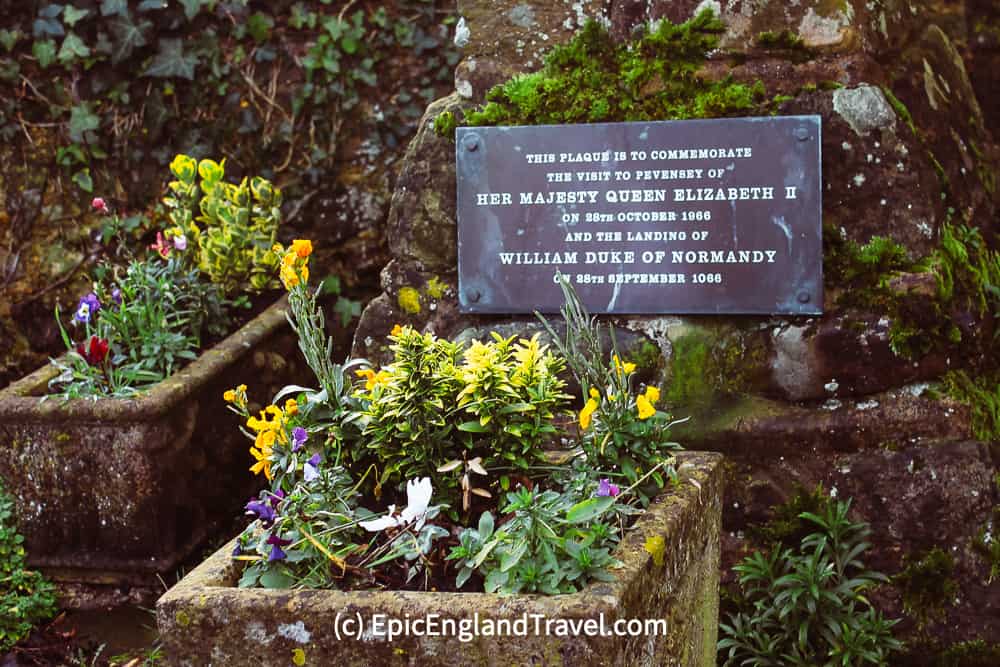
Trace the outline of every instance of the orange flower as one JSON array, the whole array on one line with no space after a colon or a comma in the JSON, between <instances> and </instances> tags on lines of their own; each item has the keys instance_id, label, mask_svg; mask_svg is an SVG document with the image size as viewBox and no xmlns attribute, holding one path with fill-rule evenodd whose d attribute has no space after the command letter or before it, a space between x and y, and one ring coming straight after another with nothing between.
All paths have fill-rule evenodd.
<instances>
[{"instance_id":1,"label":"orange flower","mask_svg":"<svg viewBox=\"0 0 1000 667\"><path fill-rule=\"evenodd\" d=\"M293 240L291 248L299 258L306 258L310 256L313 250L311 240L306 240L296 239L298 240Z\"/></svg>"},{"instance_id":2,"label":"orange flower","mask_svg":"<svg viewBox=\"0 0 1000 667\"><path fill-rule=\"evenodd\" d=\"M389 335L397 337L403 334L403 328L399 324L395 324Z\"/></svg>"},{"instance_id":3,"label":"orange flower","mask_svg":"<svg viewBox=\"0 0 1000 667\"><path fill-rule=\"evenodd\" d=\"M299 411L298 402L293 398L289 398L285 404L285 414L289 416L296 415Z\"/></svg>"},{"instance_id":4,"label":"orange flower","mask_svg":"<svg viewBox=\"0 0 1000 667\"><path fill-rule=\"evenodd\" d=\"M355 371L355 374L359 377L365 378L365 389L369 391L375 386L376 373L371 369L360 369Z\"/></svg>"}]
</instances>

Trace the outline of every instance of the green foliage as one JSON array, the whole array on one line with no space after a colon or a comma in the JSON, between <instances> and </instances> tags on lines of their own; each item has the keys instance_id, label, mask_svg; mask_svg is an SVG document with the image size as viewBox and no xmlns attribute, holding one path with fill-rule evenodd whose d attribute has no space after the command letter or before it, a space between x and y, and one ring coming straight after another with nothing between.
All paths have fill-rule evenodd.
<instances>
[{"instance_id":1,"label":"green foliage","mask_svg":"<svg viewBox=\"0 0 1000 667\"><path fill-rule=\"evenodd\" d=\"M168 210L169 218L179 232L185 234L196 247L196 266L228 295L248 290L257 291L277 287L276 273L279 257L273 249L281 219L281 191L269 181L260 177L244 178L238 186L223 181L225 164L206 159L199 162L186 155L178 155L171 164L171 171L176 179L169 184L170 194L163 200Z\"/></svg>"},{"instance_id":2,"label":"green foliage","mask_svg":"<svg viewBox=\"0 0 1000 667\"><path fill-rule=\"evenodd\" d=\"M405 327L391 337L394 360L360 397L366 402L364 438L369 453L383 465L379 483L394 482L426 476L452 501L457 500L460 478L437 470L449 461L481 458L485 467L506 466L522 469L539 460L543 442L557 433L551 419L567 397L562 394L563 382L557 377L563 363L538 343L537 337L530 340L505 339L496 334L490 343L475 342L463 353L461 346Z\"/></svg>"},{"instance_id":3,"label":"green foliage","mask_svg":"<svg viewBox=\"0 0 1000 667\"><path fill-rule=\"evenodd\" d=\"M29 634L35 625L52 617L57 610L54 586L39 573L26 569L25 551L23 546L24 538L17 532L15 520L13 499L6 493L0 480L0 611L0 654L7 652L12 646Z\"/></svg>"},{"instance_id":4,"label":"green foliage","mask_svg":"<svg viewBox=\"0 0 1000 667\"><path fill-rule=\"evenodd\" d=\"M555 47L546 57L544 68L538 72L518 76L490 90L485 107L465 113L464 124L473 126L494 125L529 125L700 118L745 114L756 108L763 98L764 88L760 82L752 86L735 83L728 77L718 82L699 77L698 72L708 52L716 48L724 27L711 10L705 10L690 20L677 26L664 19L656 29L630 44L616 45L606 29L594 21L588 22L577 36L567 44Z\"/></svg>"},{"instance_id":5,"label":"green foliage","mask_svg":"<svg viewBox=\"0 0 1000 667\"><path fill-rule=\"evenodd\" d=\"M460 589L473 573L478 571L484 578L486 592L507 595L522 593L558 594L575 592L590 581L613 581L608 568L621 565L610 553L619 538L613 524L597 522L615 503L614 497L595 497L583 499L572 489L562 492L521 489L507 494L503 512L511 517L496 531L493 516L487 511L481 515L477 529L466 528L459 536L459 545L453 548L447 559L460 561L456 584Z\"/></svg>"},{"instance_id":6,"label":"green foliage","mask_svg":"<svg viewBox=\"0 0 1000 667\"><path fill-rule=\"evenodd\" d=\"M864 592L887 579L882 574L866 569L861 558L870 545L866 540L871 531L867 524L850 522L848 515L850 501L827 504L822 514L803 512L799 517L814 524L814 532L803 538L797 549L775 545L767 552L754 552L733 569L738 573L742 596L738 601L739 611L729 616L729 623L719 623L723 636L719 643L719 656L725 665L781 665L822 666L871 664L887 665L891 653L902 648L901 643L892 637L891 629L897 622L884 619L866 599Z\"/></svg>"},{"instance_id":7,"label":"green foliage","mask_svg":"<svg viewBox=\"0 0 1000 667\"><path fill-rule=\"evenodd\" d=\"M942 616L946 607L952 605L959 586L953 577L955 566L954 558L947 552L937 546L921 556L906 559L907 565L901 572L892 578L892 582L901 592L905 611L916 619L922 625L932 618Z\"/></svg>"}]
</instances>

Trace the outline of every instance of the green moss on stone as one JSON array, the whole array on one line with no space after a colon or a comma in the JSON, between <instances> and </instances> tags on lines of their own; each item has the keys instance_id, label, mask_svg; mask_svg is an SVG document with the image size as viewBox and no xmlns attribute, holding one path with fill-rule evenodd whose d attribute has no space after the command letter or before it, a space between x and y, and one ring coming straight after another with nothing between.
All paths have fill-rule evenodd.
<instances>
[{"instance_id":1,"label":"green moss on stone","mask_svg":"<svg viewBox=\"0 0 1000 667\"><path fill-rule=\"evenodd\" d=\"M966 371L951 371L942 378L945 391L948 395L969 407L971 414L971 424L973 435L983 441L1000 440L1000 371L977 373L974 380Z\"/></svg>"},{"instance_id":2,"label":"green moss on stone","mask_svg":"<svg viewBox=\"0 0 1000 667\"><path fill-rule=\"evenodd\" d=\"M454 139L456 129L458 125L457 119L454 113L450 111L445 111L436 117L434 123L434 130L437 135L448 138Z\"/></svg>"},{"instance_id":3,"label":"green moss on stone","mask_svg":"<svg viewBox=\"0 0 1000 667\"><path fill-rule=\"evenodd\" d=\"M441 299L445 291L448 287L448 285L442 281L436 276L433 276L427 283L425 289L427 295L434 299Z\"/></svg>"},{"instance_id":4,"label":"green moss on stone","mask_svg":"<svg viewBox=\"0 0 1000 667\"><path fill-rule=\"evenodd\" d=\"M939 654L933 663L934 667L995 667L1000 664L1000 643L987 642L981 639L955 643Z\"/></svg>"},{"instance_id":5,"label":"green moss on stone","mask_svg":"<svg viewBox=\"0 0 1000 667\"><path fill-rule=\"evenodd\" d=\"M918 358L934 350L946 349L963 340L956 318L965 310L983 317L989 316L994 309L1000 310L1000 253L988 249L978 229L946 223L942 226L939 246L920 260L911 260L903 246L885 237L874 237L866 244L860 245L842 237L835 228L828 226L824 228L824 269L828 283L844 290L837 303L843 306L864 307L887 313L892 323L889 331L891 348L899 356L910 359ZM893 289L890 282L895 275L906 272L931 274L937 286L936 295L930 298L915 299Z\"/></svg>"},{"instance_id":6,"label":"green moss on stone","mask_svg":"<svg viewBox=\"0 0 1000 667\"><path fill-rule=\"evenodd\" d=\"M786 29L779 32L767 31L759 33L756 39L756 44L761 47L771 49L793 49L800 50L805 49L804 41L797 34L790 30Z\"/></svg>"},{"instance_id":7,"label":"green moss on stone","mask_svg":"<svg viewBox=\"0 0 1000 667\"><path fill-rule=\"evenodd\" d=\"M959 588L953 576L955 568L954 557L937 546L918 558L907 559L908 564L903 571L892 578L893 584L900 590L905 611L916 619L919 624L923 625L931 618L943 616L945 607L950 607Z\"/></svg>"},{"instance_id":8,"label":"green moss on stone","mask_svg":"<svg viewBox=\"0 0 1000 667\"><path fill-rule=\"evenodd\" d=\"M672 352L670 360L670 380L666 395L667 403L675 408L682 408L697 413L716 406L718 400L743 395L750 390L755 376L760 367L766 363L766 352L762 347L755 345L741 332L725 335L702 331L698 331L678 337L672 344Z\"/></svg>"},{"instance_id":9,"label":"green moss on stone","mask_svg":"<svg viewBox=\"0 0 1000 667\"><path fill-rule=\"evenodd\" d=\"M705 10L687 22L678 25L663 20L655 30L628 44L615 44L606 28L593 21L588 22L579 34L566 44L554 48L547 56L542 70L527 75L519 75L489 91L486 105L465 114L464 124L474 126L557 124L699 118L744 115L760 108L764 97L764 87L759 81L752 85L734 82L730 77L715 81L698 76L708 51L715 49L725 28L712 11Z\"/></svg>"}]
</instances>

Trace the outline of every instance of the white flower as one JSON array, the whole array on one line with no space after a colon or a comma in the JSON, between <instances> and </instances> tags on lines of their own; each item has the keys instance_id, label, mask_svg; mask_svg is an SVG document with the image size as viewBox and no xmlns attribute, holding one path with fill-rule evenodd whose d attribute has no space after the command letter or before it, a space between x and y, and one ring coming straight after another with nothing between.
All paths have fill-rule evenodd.
<instances>
[{"instance_id":1,"label":"white flower","mask_svg":"<svg viewBox=\"0 0 1000 667\"><path fill-rule=\"evenodd\" d=\"M404 526L416 521L418 530L423 526L433 490L430 478L426 477L417 480L410 480L407 484L407 506L396 516L396 505L390 505L386 516L369 521L363 521L359 524L368 532L377 532L388 528Z\"/></svg>"}]
</instances>

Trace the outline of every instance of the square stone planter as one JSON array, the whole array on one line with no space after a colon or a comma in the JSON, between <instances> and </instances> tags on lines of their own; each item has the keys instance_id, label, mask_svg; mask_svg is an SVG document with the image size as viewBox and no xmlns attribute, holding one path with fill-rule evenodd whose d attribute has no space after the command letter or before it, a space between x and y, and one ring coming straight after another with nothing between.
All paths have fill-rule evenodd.
<instances>
[{"instance_id":1,"label":"square stone planter","mask_svg":"<svg viewBox=\"0 0 1000 667\"><path fill-rule=\"evenodd\" d=\"M238 431L239 418L225 408L223 391L240 383L250 384L253 399L268 400L278 388L295 379L301 356L285 317L287 303L284 297L180 371L132 399L41 399L57 370L50 364L0 391L0 443L6 460L0 471L6 491L13 496L29 563L60 583L70 607L109 602L95 598L100 587L163 591L158 575L169 580L176 566L225 521L231 521L242 505L263 483L249 472L248 440Z\"/></svg>"},{"instance_id":2,"label":"square stone planter","mask_svg":"<svg viewBox=\"0 0 1000 667\"><path fill-rule=\"evenodd\" d=\"M164 595L157 603L157 623L166 654L172 665L339 665L364 666L417 665L422 666L523 665L612 666L660 665L706 666L715 664L717 630L721 508L723 479L721 454L688 451L679 455L681 484L660 496L625 536L616 554L625 566L615 571L615 582L594 584L577 594L552 596L527 595L507 597L482 593L445 593L390 591L278 590L236 588L240 565L231 559L232 542L218 551ZM426 619L443 631L446 623L465 623L468 636L427 636L432 626L415 622ZM502 618L511 623L510 634L489 637L484 627ZM411 624L411 632L388 639L388 619ZM633 636L592 636L595 630L614 634L618 620L633 621L618 628ZM635 625L648 619L663 621L658 629ZM574 630L568 623L586 623Z\"/></svg>"}]
</instances>

